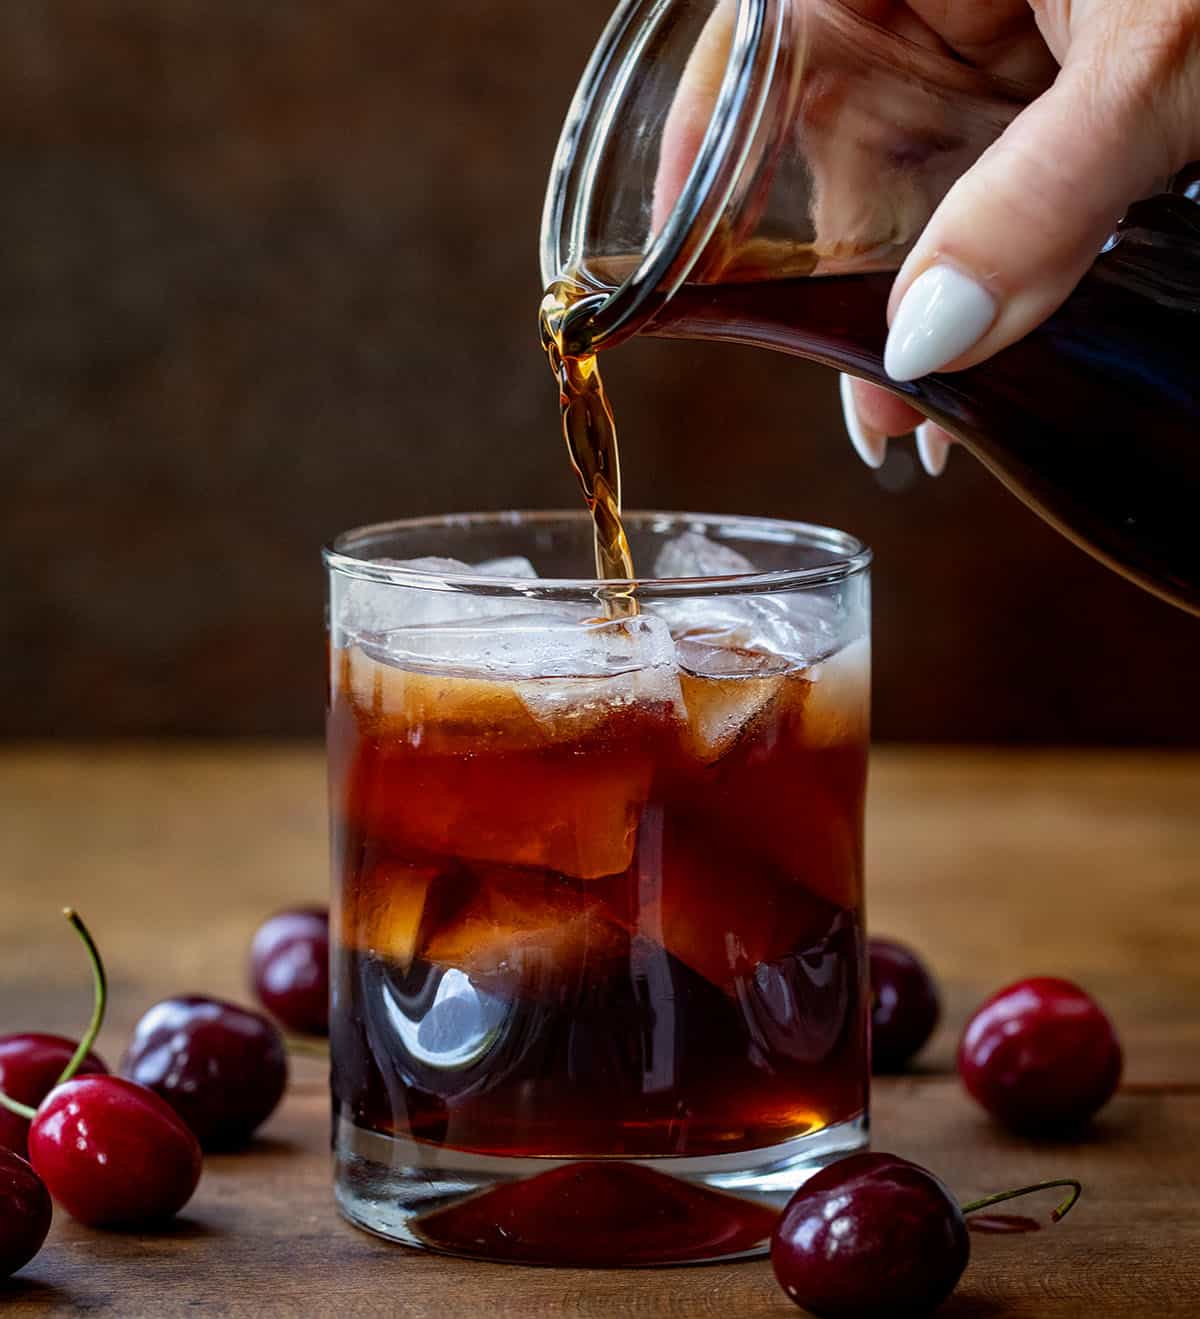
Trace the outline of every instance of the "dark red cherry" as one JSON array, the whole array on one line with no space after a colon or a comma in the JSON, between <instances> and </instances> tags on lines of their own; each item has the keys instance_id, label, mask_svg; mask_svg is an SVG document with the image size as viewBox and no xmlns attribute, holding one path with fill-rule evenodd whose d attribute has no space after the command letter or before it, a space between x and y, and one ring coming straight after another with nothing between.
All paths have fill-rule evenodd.
<instances>
[{"instance_id":1,"label":"dark red cherry","mask_svg":"<svg viewBox=\"0 0 1200 1319\"><path fill-rule=\"evenodd\" d=\"M810 1178L789 1201L772 1237L771 1259L778 1280L791 1299L819 1319L912 1319L932 1313L953 1291L969 1259L970 1248L964 1216L1030 1193L1057 1187L1069 1188L1069 1195L1051 1214L1052 1222L1061 1219L1077 1201L1082 1187L1074 1180L1053 1180L990 1195L960 1208L942 1181L929 1171L896 1155L861 1153L833 1163Z\"/></svg>"},{"instance_id":2,"label":"dark red cherry","mask_svg":"<svg viewBox=\"0 0 1200 1319\"><path fill-rule=\"evenodd\" d=\"M120 1226L155 1222L174 1216L190 1199L201 1173L201 1150L194 1135L169 1105L148 1089L119 1077L86 1075L57 1086L39 1107L29 1133L30 1161L52 1195L73 1217L90 1226Z\"/></svg>"},{"instance_id":3,"label":"dark red cherry","mask_svg":"<svg viewBox=\"0 0 1200 1319\"><path fill-rule=\"evenodd\" d=\"M41 1248L51 1224L52 1210L50 1197L43 1183L28 1162L7 1148L0 1148L0 1279L8 1277L29 1262Z\"/></svg>"},{"instance_id":4,"label":"dark red cherry","mask_svg":"<svg viewBox=\"0 0 1200 1319\"><path fill-rule=\"evenodd\" d=\"M278 1028L262 1014L222 1001L198 995L164 1000L144 1013L120 1065L120 1074L156 1092L183 1118L205 1148L226 1148L244 1143L277 1106L285 1088L287 1076L286 1050Z\"/></svg>"},{"instance_id":5,"label":"dark red cherry","mask_svg":"<svg viewBox=\"0 0 1200 1319\"><path fill-rule=\"evenodd\" d=\"M0 1090L18 1102L36 1108L64 1072L76 1051L77 1042L58 1035L39 1033L0 1035ZM0 1148L11 1149L24 1158L27 1154L28 1120L16 1113L0 1107ZM108 1070L103 1061L92 1052L87 1052L76 1074L106 1074Z\"/></svg>"},{"instance_id":6,"label":"dark red cherry","mask_svg":"<svg viewBox=\"0 0 1200 1319\"><path fill-rule=\"evenodd\" d=\"M1117 1088L1122 1068L1122 1051L1110 1019L1085 991L1068 981L1051 978L1032 978L1010 985L988 999L969 1020L958 1052L958 1070L967 1089L990 1113L1007 1126L1026 1133L1051 1132L1080 1126L1105 1104Z\"/></svg>"},{"instance_id":7,"label":"dark red cherry","mask_svg":"<svg viewBox=\"0 0 1200 1319\"><path fill-rule=\"evenodd\" d=\"M250 971L252 987L260 1003L290 1030L303 1034L328 1035L329 999L329 914L326 908L313 906L282 911L271 917L260 926L252 942Z\"/></svg>"},{"instance_id":8,"label":"dark red cherry","mask_svg":"<svg viewBox=\"0 0 1200 1319\"><path fill-rule=\"evenodd\" d=\"M898 1070L925 1045L937 1024L940 1014L940 998L933 977L922 960L907 946L891 940L873 937L869 941L870 980L872 995L871 1042L873 1071L885 1072Z\"/></svg>"},{"instance_id":9,"label":"dark red cherry","mask_svg":"<svg viewBox=\"0 0 1200 1319\"><path fill-rule=\"evenodd\" d=\"M884 1315L899 1319L929 1314L952 1292L968 1261L970 1248L963 1212L943 1183L930 1172L900 1157L866 1152L845 1158L817 1173L792 1196L775 1230L770 1257L778 1280L793 1302L823 1319L866 1319Z\"/></svg>"}]
</instances>

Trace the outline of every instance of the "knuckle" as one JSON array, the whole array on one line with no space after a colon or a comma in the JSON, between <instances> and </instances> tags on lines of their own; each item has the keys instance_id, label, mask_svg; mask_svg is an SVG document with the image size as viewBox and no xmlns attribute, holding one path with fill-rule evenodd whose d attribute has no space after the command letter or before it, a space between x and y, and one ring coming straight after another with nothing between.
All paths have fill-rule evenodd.
<instances>
[{"instance_id":1,"label":"knuckle","mask_svg":"<svg viewBox=\"0 0 1200 1319\"><path fill-rule=\"evenodd\" d=\"M1186 162L1200 115L1200 4L1193 0L1148 0L1133 12L1119 14L1099 35L1091 66L1096 121L1112 135L1138 145L1160 178Z\"/></svg>"}]
</instances>

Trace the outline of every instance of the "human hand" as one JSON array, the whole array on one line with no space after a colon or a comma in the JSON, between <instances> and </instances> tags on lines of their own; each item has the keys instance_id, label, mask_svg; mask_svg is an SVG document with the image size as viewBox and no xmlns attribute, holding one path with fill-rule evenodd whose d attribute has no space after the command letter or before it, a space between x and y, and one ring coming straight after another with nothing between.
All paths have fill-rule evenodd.
<instances>
[{"instance_id":1,"label":"human hand","mask_svg":"<svg viewBox=\"0 0 1200 1319\"><path fill-rule=\"evenodd\" d=\"M941 44L959 58L997 75L1046 87L950 189L904 262L891 289L885 369L898 382L976 365L1028 333L1057 309L1079 282L1130 203L1159 189L1200 152L1200 0L908 0L848 0L864 17L893 28L912 41ZM873 467L882 464L888 437L916 428L917 448L924 468L936 476L944 466L951 438L898 398L875 386L842 377L842 398L847 427L858 453Z\"/></svg>"}]
</instances>

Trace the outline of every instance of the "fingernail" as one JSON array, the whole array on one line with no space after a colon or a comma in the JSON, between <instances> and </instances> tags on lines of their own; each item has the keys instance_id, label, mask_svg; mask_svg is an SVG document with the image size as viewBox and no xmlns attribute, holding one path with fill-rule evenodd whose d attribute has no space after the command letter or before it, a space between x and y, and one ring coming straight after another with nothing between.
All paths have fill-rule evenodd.
<instances>
[{"instance_id":1,"label":"fingernail","mask_svg":"<svg viewBox=\"0 0 1200 1319\"><path fill-rule=\"evenodd\" d=\"M922 465L930 477L940 476L946 465L950 444L931 422L924 422L916 427L915 434L917 451Z\"/></svg>"},{"instance_id":2,"label":"fingernail","mask_svg":"<svg viewBox=\"0 0 1200 1319\"><path fill-rule=\"evenodd\" d=\"M936 265L923 272L907 290L895 315L885 346L884 365L888 376L897 381L910 381L937 370L963 353L978 341L994 320L997 308L995 298L981 285L949 265Z\"/></svg>"},{"instance_id":3,"label":"fingernail","mask_svg":"<svg viewBox=\"0 0 1200 1319\"><path fill-rule=\"evenodd\" d=\"M849 376L843 374L838 378L844 421L851 442L858 455L869 467L877 469L882 466L886 455L887 436L863 426L858 416L853 396L852 382Z\"/></svg>"}]
</instances>

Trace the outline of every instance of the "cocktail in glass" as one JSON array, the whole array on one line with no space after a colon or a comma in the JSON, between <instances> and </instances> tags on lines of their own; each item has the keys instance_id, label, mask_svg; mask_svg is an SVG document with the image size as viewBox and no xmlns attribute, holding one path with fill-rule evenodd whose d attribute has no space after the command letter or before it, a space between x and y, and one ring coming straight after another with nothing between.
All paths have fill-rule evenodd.
<instances>
[{"instance_id":1,"label":"cocktail in glass","mask_svg":"<svg viewBox=\"0 0 1200 1319\"><path fill-rule=\"evenodd\" d=\"M865 1143L868 1064L862 889L862 817L868 733L868 551L851 537L823 528L758 519L633 513L625 519L636 559L655 574L632 585L569 578L590 555L591 522L585 514L498 514L393 523L346 534L330 548L329 746L334 879L333 1101L338 1201L353 1222L398 1240L467 1255L534 1262L619 1265L737 1257L762 1251L780 1203L818 1166Z\"/></svg>"}]
</instances>

